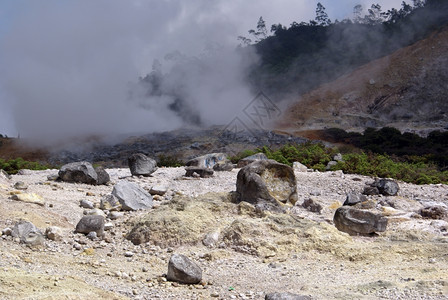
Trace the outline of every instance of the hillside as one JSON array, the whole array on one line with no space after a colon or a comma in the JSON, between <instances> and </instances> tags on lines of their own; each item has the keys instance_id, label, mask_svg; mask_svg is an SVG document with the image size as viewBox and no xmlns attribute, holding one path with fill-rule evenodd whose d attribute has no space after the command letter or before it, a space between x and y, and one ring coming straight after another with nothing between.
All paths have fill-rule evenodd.
<instances>
[{"instance_id":1,"label":"hillside","mask_svg":"<svg viewBox=\"0 0 448 300\"><path fill-rule=\"evenodd\" d=\"M369 127L393 126L405 131L411 131L423 133L436 129L444 129L448 123L448 91L445 86L448 78L448 27L446 26L434 32L427 38L407 47L397 50L393 54L373 61L358 68L352 72L320 87L304 95L294 102L285 113L283 120L278 124L278 128L290 131L296 131L334 127L350 130L362 130Z\"/></svg>"}]
</instances>

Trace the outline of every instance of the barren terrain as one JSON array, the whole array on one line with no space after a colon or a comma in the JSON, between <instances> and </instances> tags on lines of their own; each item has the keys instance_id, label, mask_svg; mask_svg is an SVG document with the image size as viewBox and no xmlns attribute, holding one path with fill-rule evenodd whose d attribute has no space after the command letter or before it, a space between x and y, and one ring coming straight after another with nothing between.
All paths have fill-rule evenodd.
<instances>
[{"instance_id":1,"label":"barren terrain","mask_svg":"<svg viewBox=\"0 0 448 300\"><path fill-rule=\"evenodd\" d=\"M46 176L57 174L57 170L39 171L24 171L10 180L2 179L0 187L0 228L13 227L14 223L22 219L30 221L43 231L50 226L57 226L63 229L63 241L46 240L44 247L31 248L19 243L10 236L3 236L0 245L0 299L263 299L267 292L290 292L310 296L315 299L448 299L448 224L442 220L423 219L416 213L425 201L435 201L442 205L448 205L448 186L442 185L417 186L400 182L399 196L373 198L379 210L390 217L387 231L374 237L352 237L337 230L332 223L334 211L345 199L346 192L359 191L373 178L330 172L296 172L299 195L298 205L289 208L286 214L257 213L250 204L232 204L229 192L235 190L237 170L216 173L212 178L184 179L184 168L160 168L150 178L130 177L129 169L107 169L114 184L119 180L132 180L148 190L155 185L166 185L169 189L165 196L155 196L155 207L149 211L127 212L123 217L111 221L114 227L108 231L104 240L90 241L84 235L72 233L85 208L78 207L80 199L87 199L98 205L103 196L110 193L113 186L94 186L48 181ZM203 271L203 283L198 285L184 285L166 281L167 264L171 253L182 253L200 265ZM166 225L153 228L152 240L146 244L134 245L124 238L134 224L149 217ZM23 181L30 187L21 193L35 193L43 197L45 206L11 200L11 194L19 192L12 187L16 181ZM299 205L309 197L324 207L321 214L310 212ZM200 241L210 232L219 232L217 244L207 247ZM393 203L394 210L385 203Z\"/></svg>"}]
</instances>

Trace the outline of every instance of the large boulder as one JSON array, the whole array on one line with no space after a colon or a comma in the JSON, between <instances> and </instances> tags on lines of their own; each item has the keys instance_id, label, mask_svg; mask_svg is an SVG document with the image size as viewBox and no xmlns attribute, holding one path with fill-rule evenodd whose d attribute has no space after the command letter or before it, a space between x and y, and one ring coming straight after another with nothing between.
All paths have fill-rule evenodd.
<instances>
[{"instance_id":1,"label":"large boulder","mask_svg":"<svg viewBox=\"0 0 448 300\"><path fill-rule=\"evenodd\" d=\"M103 216L99 215L85 215L87 216L83 216L76 226L75 232L79 233L88 234L91 232L95 232L98 237L103 237L104 235L104 228L105 220Z\"/></svg>"},{"instance_id":2,"label":"large boulder","mask_svg":"<svg viewBox=\"0 0 448 300\"><path fill-rule=\"evenodd\" d=\"M167 279L171 281L188 284L195 284L199 283L202 279L202 272L201 268L187 257L183 255L179 254L173 254L170 259L168 266Z\"/></svg>"},{"instance_id":3,"label":"large boulder","mask_svg":"<svg viewBox=\"0 0 448 300\"><path fill-rule=\"evenodd\" d=\"M237 165L238 168L242 168L242 167L246 166L251 163L260 160L268 160L267 156L263 153L256 153L256 154L249 156L240 160Z\"/></svg>"},{"instance_id":4,"label":"large boulder","mask_svg":"<svg viewBox=\"0 0 448 300\"><path fill-rule=\"evenodd\" d=\"M44 244L44 236L40 230L33 224L31 222L25 221L21 221L17 223L16 223L12 231L11 235L15 238L19 238L21 243L24 243L31 246L39 246Z\"/></svg>"},{"instance_id":5,"label":"large boulder","mask_svg":"<svg viewBox=\"0 0 448 300\"><path fill-rule=\"evenodd\" d=\"M252 163L243 168L238 172L237 179L237 195L239 201L245 201L255 205L262 203L269 203L275 205L288 202L295 204L297 200L297 189L296 180L293 169L287 165L281 164L273 160L260 160Z\"/></svg>"},{"instance_id":6,"label":"large boulder","mask_svg":"<svg viewBox=\"0 0 448 300\"><path fill-rule=\"evenodd\" d=\"M210 153L212 154L208 154L201 156L197 157L188 161L185 166L197 167L202 168L208 168L213 169L217 171L225 171L232 170L233 166L233 164L228 159L226 154L224 153Z\"/></svg>"},{"instance_id":7,"label":"large boulder","mask_svg":"<svg viewBox=\"0 0 448 300\"><path fill-rule=\"evenodd\" d=\"M141 209L147 209L153 207L153 199L151 195L137 184L132 182L124 181L120 181L113 187L112 195L116 197L121 205L123 210L133 211Z\"/></svg>"},{"instance_id":8,"label":"large boulder","mask_svg":"<svg viewBox=\"0 0 448 300\"><path fill-rule=\"evenodd\" d=\"M141 153L137 153L132 155L128 158L128 165L133 176L149 176L157 170L157 163L154 159L150 158L145 155Z\"/></svg>"},{"instance_id":9,"label":"large boulder","mask_svg":"<svg viewBox=\"0 0 448 300\"><path fill-rule=\"evenodd\" d=\"M83 183L95 185L104 184L109 181L109 176L104 169L96 169L100 172L99 176L97 172L91 164L91 163L84 161L66 164L62 166L58 173L60 179L66 182L79 183Z\"/></svg>"},{"instance_id":10,"label":"large boulder","mask_svg":"<svg viewBox=\"0 0 448 300\"><path fill-rule=\"evenodd\" d=\"M345 232L351 235L368 235L377 232L385 232L387 225L387 219L380 214L376 214L367 210L363 210L352 208L348 206L342 206L336 210L333 220L337 229L341 231Z\"/></svg>"}]
</instances>

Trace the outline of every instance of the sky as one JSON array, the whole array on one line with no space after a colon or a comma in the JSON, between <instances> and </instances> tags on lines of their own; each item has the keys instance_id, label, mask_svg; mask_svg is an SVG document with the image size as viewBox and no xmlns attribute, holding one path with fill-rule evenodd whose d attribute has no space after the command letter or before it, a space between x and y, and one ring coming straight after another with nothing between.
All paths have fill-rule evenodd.
<instances>
[{"instance_id":1,"label":"sky","mask_svg":"<svg viewBox=\"0 0 448 300\"><path fill-rule=\"evenodd\" d=\"M103 134L160 131L174 129L183 125L182 120L166 107L173 99L156 98L146 99L143 91L135 93L138 99L129 100L129 90L139 78L151 72L155 58L161 62L166 72L177 62L165 59L169 53L182 54L173 57L204 57L214 51L218 53L203 70L192 72L187 63L179 73L185 75L172 78L173 87L181 86L190 104L208 124L224 123L233 116L243 103L253 98L248 87L242 84L242 76L250 61L234 54L238 35L248 36L248 30L256 27L257 20L261 15L268 26L279 23L288 26L294 21L299 22L314 19L317 1L291 0L97 0L0 0L0 134L18 135L46 140L86 134ZM345 0L321 0L332 20L351 17L354 5L361 4L366 8L373 2ZM400 6L402 0L377 1L385 10Z\"/></svg>"}]
</instances>

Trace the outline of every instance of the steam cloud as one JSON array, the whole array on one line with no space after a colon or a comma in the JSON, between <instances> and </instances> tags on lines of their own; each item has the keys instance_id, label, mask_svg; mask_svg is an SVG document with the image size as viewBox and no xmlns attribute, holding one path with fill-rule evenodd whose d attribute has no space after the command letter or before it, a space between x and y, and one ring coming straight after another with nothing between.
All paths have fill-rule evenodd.
<instances>
[{"instance_id":1,"label":"steam cloud","mask_svg":"<svg viewBox=\"0 0 448 300\"><path fill-rule=\"evenodd\" d=\"M231 1L189 0L160 1L156 0L137 1L96 0L64 1L28 1L26 8L11 23L9 29L0 41L0 94L3 110L11 110L17 131L23 136L36 138L46 142L64 138L92 134L109 134L158 131L174 129L190 122L188 116L197 116L202 125L223 124L229 121L254 97L244 79L249 66L257 57L246 51L235 51L236 37L254 26L260 14L269 19L268 12L282 14L288 20L285 24L294 20L308 20L313 17L315 7L305 0L261 1L254 2L239 0ZM139 76L143 77L152 71L160 72L164 76L163 89L181 97L180 108L174 110L180 98L148 92L148 87L138 82ZM281 22L273 16L269 22L276 23Z\"/></svg>"}]
</instances>

